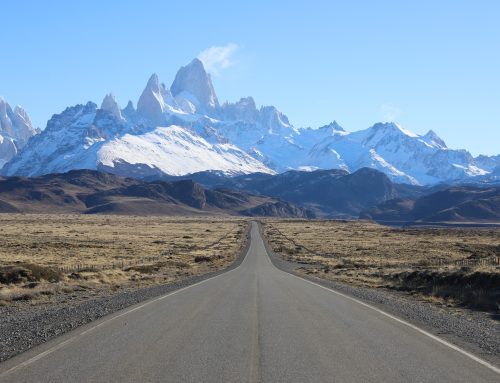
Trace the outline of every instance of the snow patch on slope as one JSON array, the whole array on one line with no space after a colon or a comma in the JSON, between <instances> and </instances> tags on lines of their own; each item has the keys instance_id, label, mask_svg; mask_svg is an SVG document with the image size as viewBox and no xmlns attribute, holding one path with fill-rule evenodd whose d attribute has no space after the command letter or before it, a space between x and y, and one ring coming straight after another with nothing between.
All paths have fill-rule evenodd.
<instances>
[{"instance_id":1,"label":"snow patch on slope","mask_svg":"<svg viewBox=\"0 0 500 383\"><path fill-rule=\"evenodd\" d=\"M103 145L98 152L98 161L104 165L112 168L116 162L125 162L131 164L143 164L157 168L170 175L180 175L208 170L219 170L227 174L236 174L258 172L273 173L270 169L264 166L258 161L235 146L227 143L217 144L210 143L198 135L180 126L171 126L167 127L159 127L150 132L139 135L126 134Z\"/></svg>"}]
</instances>

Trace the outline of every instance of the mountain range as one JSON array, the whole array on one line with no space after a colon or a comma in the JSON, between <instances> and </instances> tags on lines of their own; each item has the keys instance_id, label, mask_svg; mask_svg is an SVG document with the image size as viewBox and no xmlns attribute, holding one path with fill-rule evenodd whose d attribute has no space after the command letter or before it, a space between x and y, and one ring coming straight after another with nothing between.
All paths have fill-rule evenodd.
<instances>
[{"instance_id":1,"label":"mountain range","mask_svg":"<svg viewBox=\"0 0 500 383\"><path fill-rule=\"evenodd\" d=\"M356 217L363 211L386 201L396 198L413 198L427 193L427 188L413 185L393 183L388 176L381 172L370 168L363 168L352 173L342 170L335 169L325 170L301 171L294 170L276 174L259 173L229 177L211 172L201 172L179 177L165 176L160 178L171 181L190 179L209 188L222 188L243 191L254 194L273 197L288 201L313 211L317 217L329 218L336 217Z\"/></svg>"},{"instance_id":2,"label":"mountain range","mask_svg":"<svg viewBox=\"0 0 500 383\"><path fill-rule=\"evenodd\" d=\"M500 186L494 186L481 188L463 185L450 187L416 198L398 198L386 201L361 213L359 218L370 219L385 223L453 222L493 222L498 224L500 220Z\"/></svg>"},{"instance_id":3,"label":"mountain range","mask_svg":"<svg viewBox=\"0 0 500 383\"><path fill-rule=\"evenodd\" d=\"M275 175L259 173L231 177L211 172L202 172L184 176L161 176L162 179L144 180L123 177L93 170L78 170L35 177L0 177L0 213L61 213L194 216L201 215L229 215L295 218L357 218L368 219L387 224L420 224L442 222L477 222L498 224L500 220L500 186L475 186L471 185L451 186L442 184L428 187L393 183L387 175L374 169L363 168L351 174L341 170L290 171Z\"/></svg>"},{"instance_id":4,"label":"mountain range","mask_svg":"<svg viewBox=\"0 0 500 383\"><path fill-rule=\"evenodd\" d=\"M424 135L415 134L394 123L378 123L367 129L348 133L337 122L315 129L294 127L285 115L272 106L258 107L252 97L243 98L234 103L220 103L210 77L200 60L195 60L181 68L169 88L163 84L155 73L151 76L135 107L131 101L122 109L112 95L106 95L99 108L94 102L69 107L49 120L45 129L40 132L34 130L27 114L21 108L11 109L5 101L0 102L0 166L5 163L0 173L9 176L38 176L51 173L60 173L75 169L93 169L130 177L159 177L163 175L178 176L206 171L218 172L225 175L235 175L256 173L275 174L295 170L339 169L351 173L366 167L382 171L394 182L416 185L430 185L445 182L459 182L470 180L485 182L500 173L500 156L473 156L465 150L450 149L436 133L431 131Z\"/></svg>"},{"instance_id":5,"label":"mountain range","mask_svg":"<svg viewBox=\"0 0 500 383\"><path fill-rule=\"evenodd\" d=\"M203 185L207 188L233 190L264 196L269 196L290 202L311 212L318 218L357 218L374 220L381 223L398 224L407 224L459 222L499 224L500 220L500 186L499 182L454 185L442 184L423 186L395 183L385 174L372 168L362 168L352 173L342 170L289 171L275 175L259 173L229 177L219 173L209 172L201 172L183 176L160 176L161 179L172 181L191 180Z\"/></svg>"},{"instance_id":6,"label":"mountain range","mask_svg":"<svg viewBox=\"0 0 500 383\"><path fill-rule=\"evenodd\" d=\"M250 216L264 216L296 218L310 218L315 217L312 212L276 198L254 195L241 191L222 189L207 189L191 180L182 180L169 182L161 181L146 182L138 179L121 177L111 174L89 170L74 170L61 174L52 174L36 177L0 177L0 213L74 213L97 214L160 215L186 215L184 216L222 214Z\"/></svg>"}]
</instances>

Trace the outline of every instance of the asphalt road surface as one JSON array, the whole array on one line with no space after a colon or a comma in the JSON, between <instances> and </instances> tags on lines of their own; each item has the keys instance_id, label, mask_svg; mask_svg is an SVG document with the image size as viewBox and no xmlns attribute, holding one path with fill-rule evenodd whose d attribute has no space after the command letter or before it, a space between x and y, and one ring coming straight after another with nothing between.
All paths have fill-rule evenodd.
<instances>
[{"instance_id":1,"label":"asphalt road surface","mask_svg":"<svg viewBox=\"0 0 500 383\"><path fill-rule=\"evenodd\" d=\"M499 369L485 362L384 313L330 290L279 270L271 264L257 226L253 223L250 248L242 264L236 269L191 286L135 306L87 325L7 361L0 365L0 382L292 382L500 382Z\"/></svg>"}]
</instances>

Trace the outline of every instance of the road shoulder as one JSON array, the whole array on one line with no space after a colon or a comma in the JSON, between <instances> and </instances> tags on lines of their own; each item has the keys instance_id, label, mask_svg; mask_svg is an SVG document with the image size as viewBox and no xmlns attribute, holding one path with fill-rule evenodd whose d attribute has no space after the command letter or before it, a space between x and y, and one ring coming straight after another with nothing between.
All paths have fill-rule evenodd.
<instances>
[{"instance_id":1,"label":"road shoulder","mask_svg":"<svg viewBox=\"0 0 500 383\"><path fill-rule=\"evenodd\" d=\"M243 261L248 251L250 244L250 234L251 224L249 223L245 236L245 242L231 265L223 269L200 275L193 276L171 283L122 292L110 295L96 297L76 304L71 302L49 305L33 306L21 312L15 308L5 306L0 308L0 363L36 346L54 339L79 327L111 315L135 305L198 283L237 268Z\"/></svg>"},{"instance_id":2,"label":"road shoulder","mask_svg":"<svg viewBox=\"0 0 500 383\"><path fill-rule=\"evenodd\" d=\"M395 292L383 289L374 289L359 287L323 279L297 272L296 270L300 265L287 261L274 253L268 243L267 239L263 234L262 227L259 222L260 232L268 254L274 266L283 271L357 299L375 307L387 313L402 319L471 353L495 365L500 366L500 323L484 315L470 310L459 311L443 307L439 307L427 302L418 301L403 293Z\"/></svg>"}]
</instances>

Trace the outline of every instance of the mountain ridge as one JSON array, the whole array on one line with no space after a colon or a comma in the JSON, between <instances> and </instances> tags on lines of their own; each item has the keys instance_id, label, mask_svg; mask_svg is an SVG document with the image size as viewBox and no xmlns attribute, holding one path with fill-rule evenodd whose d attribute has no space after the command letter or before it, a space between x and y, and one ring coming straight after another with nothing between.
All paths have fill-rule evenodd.
<instances>
[{"instance_id":1,"label":"mountain ridge","mask_svg":"<svg viewBox=\"0 0 500 383\"><path fill-rule=\"evenodd\" d=\"M38 177L0 177L0 212L35 213L65 213L155 215L236 215L253 216L258 215L291 218L311 218L315 216L308 210L277 198L253 195L245 192L225 189L207 189L192 180L183 180L170 182L160 181L148 182L93 170L73 170L67 173L50 174Z\"/></svg>"},{"instance_id":2,"label":"mountain ridge","mask_svg":"<svg viewBox=\"0 0 500 383\"><path fill-rule=\"evenodd\" d=\"M475 158L467 151L449 149L444 141L432 130L423 135L416 134L395 123L378 123L364 130L348 132L335 122L317 129L294 127L283 113L272 106L257 107L253 97L245 97L234 103L219 103L210 77L200 60L196 59L179 70L170 88L166 87L155 73L150 77L135 108L131 101L122 110L112 95L106 95L99 109L93 102L68 108L50 119L46 129L13 155L1 170L1 174L33 176L84 168L144 177L156 174L181 175L210 170L234 175L261 172L272 174L290 170L343 169L352 173L361 168L368 167L384 172L393 181L400 183L430 185L453 180L464 180L480 177L487 179L500 165L500 156L479 156Z\"/></svg>"},{"instance_id":3,"label":"mountain ridge","mask_svg":"<svg viewBox=\"0 0 500 383\"><path fill-rule=\"evenodd\" d=\"M468 222L489 222L500 223L500 186L482 187L468 185L463 186L453 186L413 199L391 199L361 213L359 218L370 219L383 223L399 223Z\"/></svg>"},{"instance_id":4,"label":"mountain ridge","mask_svg":"<svg viewBox=\"0 0 500 383\"><path fill-rule=\"evenodd\" d=\"M170 181L190 179L209 188L226 188L243 191L248 193L279 198L307 208L312 211L320 218L351 218L356 217L363 211L393 198L411 198L418 197L434 190L427 187L394 183L383 173L377 170L369 168L362 168L353 173L340 169L305 171L292 170L274 175L263 173L258 173L229 177L217 172L203 172L182 176L161 176L157 178ZM436 191L447 186L443 186L435 186Z\"/></svg>"}]
</instances>

